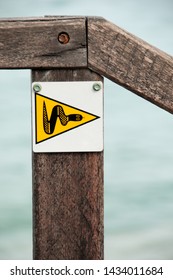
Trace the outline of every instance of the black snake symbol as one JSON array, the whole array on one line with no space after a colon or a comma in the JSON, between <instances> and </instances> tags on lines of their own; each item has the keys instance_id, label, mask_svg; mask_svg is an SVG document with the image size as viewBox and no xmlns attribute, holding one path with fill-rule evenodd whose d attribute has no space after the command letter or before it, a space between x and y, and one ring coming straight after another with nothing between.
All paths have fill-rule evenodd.
<instances>
[{"instance_id":1,"label":"black snake symbol","mask_svg":"<svg viewBox=\"0 0 173 280\"><path fill-rule=\"evenodd\" d=\"M43 124L44 130L46 134L52 134L54 131L56 123L58 118L60 119L61 125L65 126L67 125L69 121L81 121L83 117L79 114L75 114L65 115L64 111L62 106L58 105L54 106L51 114L50 119L48 119L48 116L45 101L43 104Z\"/></svg>"}]
</instances>

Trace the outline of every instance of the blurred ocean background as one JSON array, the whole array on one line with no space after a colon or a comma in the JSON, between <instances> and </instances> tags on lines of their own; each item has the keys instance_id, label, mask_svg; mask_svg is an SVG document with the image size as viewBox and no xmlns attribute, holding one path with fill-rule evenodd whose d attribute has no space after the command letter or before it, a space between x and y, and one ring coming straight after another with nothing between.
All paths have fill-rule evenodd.
<instances>
[{"instance_id":1,"label":"blurred ocean background","mask_svg":"<svg viewBox=\"0 0 173 280\"><path fill-rule=\"evenodd\" d=\"M105 79L105 259L173 259L173 126L173 116L117 85ZM31 125L30 74L29 70L18 71L0 70L0 125L1 129L0 138L0 259L32 259L32 193L31 170ZM85 1L81 0L0 0L0 17L15 17L57 15L91 15L102 16L130 32L170 54L173 55L173 0L89 0Z\"/></svg>"}]
</instances>

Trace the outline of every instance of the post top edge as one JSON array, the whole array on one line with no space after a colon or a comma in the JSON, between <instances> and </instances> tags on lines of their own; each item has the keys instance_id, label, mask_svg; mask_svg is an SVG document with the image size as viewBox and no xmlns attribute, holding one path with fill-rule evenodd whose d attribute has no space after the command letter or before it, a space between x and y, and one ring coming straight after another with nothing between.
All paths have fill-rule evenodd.
<instances>
[{"instance_id":1,"label":"post top edge","mask_svg":"<svg viewBox=\"0 0 173 280\"><path fill-rule=\"evenodd\" d=\"M77 19L77 20L81 19L85 19L87 17L83 16L62 16L56 15L58 16L52 15L53 16L47 15L46 16L38 17L19 17L9 18L11 17L7 18L0 18L0 22L14 22L18 21L22 22L35 21L49 21L66 20L70 20Z\"/></svg>"}]
</instances>

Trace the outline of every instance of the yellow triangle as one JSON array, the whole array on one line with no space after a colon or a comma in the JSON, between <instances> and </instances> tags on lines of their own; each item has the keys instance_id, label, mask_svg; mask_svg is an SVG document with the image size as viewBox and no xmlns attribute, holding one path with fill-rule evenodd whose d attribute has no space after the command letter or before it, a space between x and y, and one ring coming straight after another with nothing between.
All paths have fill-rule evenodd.
<instances>
[{"instance_id":1,"label":"yellow triangle","mask_svg":"<svg viewBox=\"0 0 173 280\"><path fill-rule=\"evenodd\" d=\"M35 98L35 110L36 144L56 136L90 122L99 118L99 117L95 115L79 109L50 98L44 96L36 93Z\"/></svg>"}]
</instances>

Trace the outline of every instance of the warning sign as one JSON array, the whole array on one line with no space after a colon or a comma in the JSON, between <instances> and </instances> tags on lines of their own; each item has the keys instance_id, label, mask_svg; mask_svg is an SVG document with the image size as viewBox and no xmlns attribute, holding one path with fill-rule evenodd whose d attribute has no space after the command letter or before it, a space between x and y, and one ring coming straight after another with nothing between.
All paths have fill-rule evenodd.
<instances>
[{"instance_id":1,"label":"warning sign","mask_svg":"<svg viewBox=\"0 0 173 280\"><path fill-rule=\"evenodd\" d=\"M37 144L48 139L73 129L99 118L99 117L94 115L78 109L66 104L57 101L52 99L36 93L36 99L35 103L36 111L36 142Z\"/></svg>"},{"instance_id":2,"label":"warning sign","mask_svg":"<svg viewBox=\"0 0 173 280\"><path fill-rule=\"evenodd\" d=\"M103 130L102 119L102 91L101 89L102 83L99 83L100 90L93 90L93 82L35 82L32 87L33 89L32 96L33 110L32 108L33 116L33 148L34 152L51 152L82 151L97 151L103 149ZM90 102L96 102L95 105Z\"/></svg>"}]
</instances>

